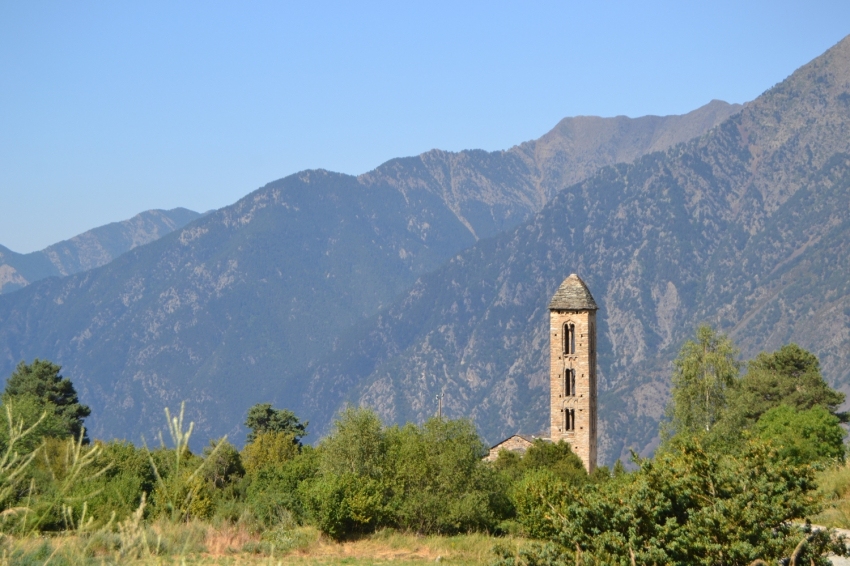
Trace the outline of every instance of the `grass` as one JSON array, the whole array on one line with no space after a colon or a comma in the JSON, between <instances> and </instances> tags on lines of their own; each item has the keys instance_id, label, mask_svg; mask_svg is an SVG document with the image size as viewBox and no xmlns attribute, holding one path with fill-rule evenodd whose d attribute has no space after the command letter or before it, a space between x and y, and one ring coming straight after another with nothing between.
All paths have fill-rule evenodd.
<instances>
[{"instance_id":1,"label":"grass","mask_svg":"<svg viewBox=\"0 0 850 566\"><path fill-rule=\"evenodd\" d=\"M0 565L49 565L58 566L84 564L98 565L131 564L265 565L319 565L342 564L358 565L390 563L400 565L411 565L437 562L462 565L485 564L493 560L493 547L496 542L517 544L520 539L502 539L483 534L472 534L456 536L424 536L387 530L354 540L338 543L320 535L316 528L306 527L255 532L239 525L227 524L219 526L196 522L179 524L159 523L146 527L126 546L128 539L119 533L103 532L45 537L3 538L0 544ZM137 542L144 538L147 542L143 545Z\"/></svg>"},{"instance_id":2,"label":"grass","mask_svg":"<svg viewBox=\"0 0 850 566\"><path fill-rule=\"evenodd\" d=\"M817 482L819 486L819 491L823 496L825 503L824 510L818 515L811 518L813 523L833 528L850 529L850 459L846 462L820 471L817 475Z\"/></svg>"}]
</instances>

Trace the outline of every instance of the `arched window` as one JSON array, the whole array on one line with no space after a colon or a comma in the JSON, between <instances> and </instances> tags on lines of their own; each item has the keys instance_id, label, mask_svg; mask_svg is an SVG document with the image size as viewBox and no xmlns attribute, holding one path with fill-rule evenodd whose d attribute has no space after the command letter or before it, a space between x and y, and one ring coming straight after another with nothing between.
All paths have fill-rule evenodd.
<instances>
[{"instance_id":1,"label":"arched window","mask_svg":"<svg viewBox=\"0 0 850 566\"><path fill-rule=\"evenodd\" d=\"M564 396L568 397L576 395L575 376L575 369L567 368L564 373Z\"/></svg>"},{"instance_id":2,"label":"arched window","mask_svg":"<svg viewBox=\"0 0 850 566\"><path fill-rule=\"evenodd\" d=\"M575 430L575 409L564 409L564 427L565 431L571 431Z\"/></svg>"},{"instance_id":3,"label":"arched window","mask_svg":"<svg viewBox=\"0 0 850 566\"><path fill-rule=\"evenodd\" d=\"M564 336L563 343L563 350L565 355L571 355L575 353L575 328L574 324L568 322L564 325L563 336Z\"/></svg>"}]
</instances>

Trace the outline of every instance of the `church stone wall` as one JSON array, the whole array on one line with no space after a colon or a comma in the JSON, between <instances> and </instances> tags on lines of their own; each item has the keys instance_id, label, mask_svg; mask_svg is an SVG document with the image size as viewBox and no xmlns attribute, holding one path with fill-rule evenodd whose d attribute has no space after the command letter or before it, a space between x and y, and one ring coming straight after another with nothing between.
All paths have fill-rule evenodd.
<instances>
[{"instance_id":1,"label":"church stone wall","mask_svg":"<svg viewBox=\"0 0 850 566\"><path fill-rule=\"evenodd\" d=\"M498 458L498 455L502 450L516 452L523 454L527 449L533 445L533 442L519 435L515 435L494 446L490 449L488 456L486 456L483 460L493 462Z\"/></svg>"}]
</instances>

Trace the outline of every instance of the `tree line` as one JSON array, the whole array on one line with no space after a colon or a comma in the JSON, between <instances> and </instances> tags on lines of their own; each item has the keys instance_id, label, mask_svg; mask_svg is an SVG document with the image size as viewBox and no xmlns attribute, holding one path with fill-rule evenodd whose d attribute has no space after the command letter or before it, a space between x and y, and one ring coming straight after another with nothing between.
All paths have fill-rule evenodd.
<instances>
[{"instance_id":1,"label":"tree line","mask_svg":"<svg viewBox=\"0 0 850 566\"><path fill-rule=\"evenodd\" d=\"M827 552L846 553L843 541L829 531L814 529L805 522L822 508L815 479L816 469L844 462L843 395L825 383L816 357L793 343L742 364L730 338L704 325L682 348L673 365L670 401L660 431L662 441L654 456L599 468L590 476L568 444L538 440L523 454L503 451L493 463L482 460L489 450L470 421L434 418L423 423L386 426L371 409L350 406L339 413L329 434L313 446L304 443L310 425L288 410L259 403L246 414L247 442L241 450L223 438L212 442L198 455L188 448L192 429L180 413L166 415L168 436L155 448L123 441L88 440L83 420L91 414L57 364L42 360L19 364L8 380L1 401L6 424L0 428L0 530L17 535L66 530L85 521L91 528L118 529L128 521L251 521L258 529L275 530L309 523L336 541L388 528L427 534L482 532L517 535L533 541L519 549L507 544L497 546L494 562L499 565L574 564L739 564L788 558L825 565Z\"/></svg>"}]
</instances>

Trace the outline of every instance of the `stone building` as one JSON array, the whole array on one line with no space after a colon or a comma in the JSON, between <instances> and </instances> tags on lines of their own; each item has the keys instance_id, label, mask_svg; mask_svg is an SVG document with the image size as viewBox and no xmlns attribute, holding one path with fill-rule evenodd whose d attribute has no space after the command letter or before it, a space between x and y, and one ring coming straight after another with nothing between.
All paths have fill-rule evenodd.
<instances>
[{"instance_id":1,"label":"stone building","mask_svg":"<svg viewBox=\"0 0 850 566\"><path fill-rule=\"evenodd\" d=\"M549 303L550 367L550 432L548 440L553 442L566 441L583 462L588 472L593 472L597 464L597 402L596 369L596 312L598 308L586 284L576 274L571 274L561 284ZM493 461L501 450L524 452L532 443L533 437L517 434L493 446L486 459Z\"/></svg>"},{"instance_id":2,"label":"stone building","mask_svg":"<svg viewBox=\"0 0 850 566\"><path fill-rule=\"evenodd\" d=\"M535 437L527 435L516 434L508 438L491 447L488 455L483 459L491 462L497 460L499 452L503 451L516 452L523 454L533 444Z\"/></svg>"},{"instance_id":3,"label":"stone building","mask_svg":"<svg viewBox=\"0 0 850 566\"><path fill-rule=\"evenodd\" d=\"M573 451L580 457L589 473L596 469L597 455L597 398L596 375L596 312L598 308L585 283L576 274L571 274L561 284L549 303L550 328L550 438L554 443L563 440L571 444Z\"/></svg>"}]
</instances>

